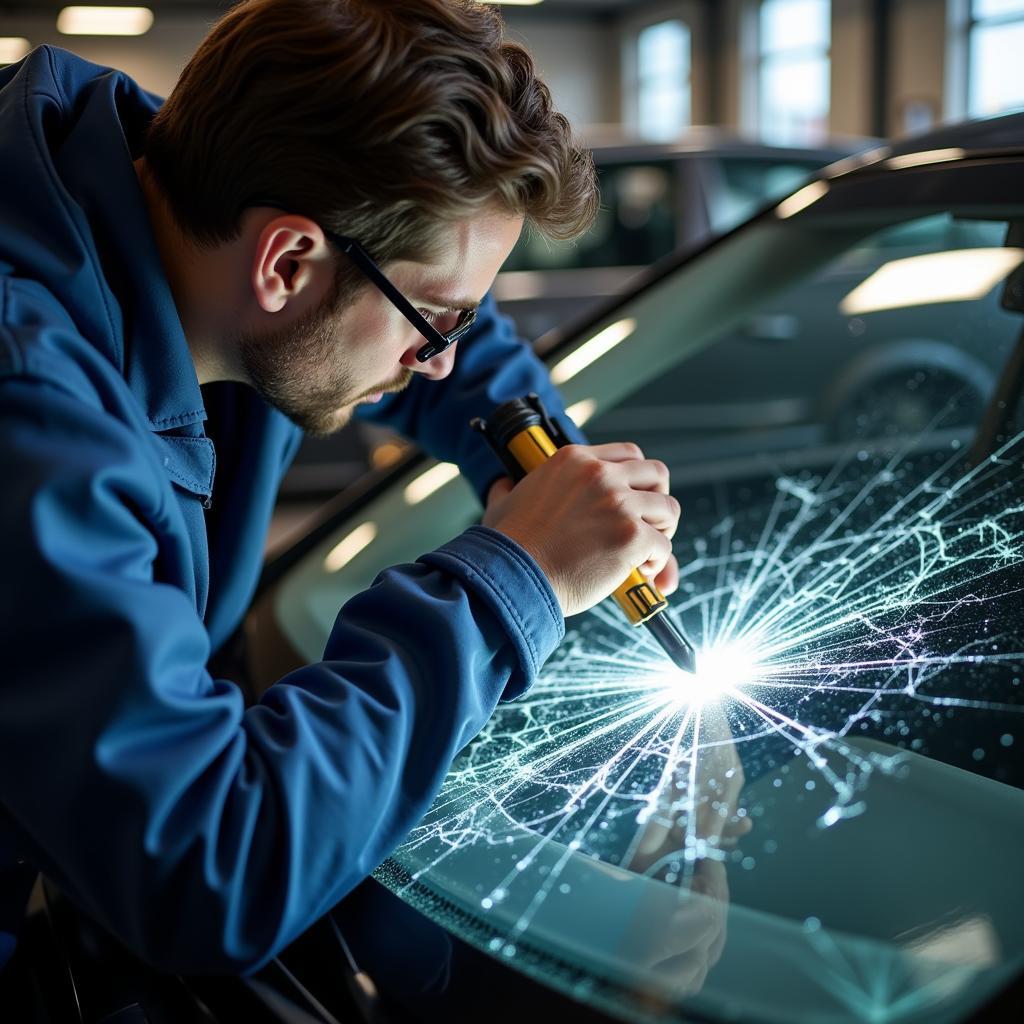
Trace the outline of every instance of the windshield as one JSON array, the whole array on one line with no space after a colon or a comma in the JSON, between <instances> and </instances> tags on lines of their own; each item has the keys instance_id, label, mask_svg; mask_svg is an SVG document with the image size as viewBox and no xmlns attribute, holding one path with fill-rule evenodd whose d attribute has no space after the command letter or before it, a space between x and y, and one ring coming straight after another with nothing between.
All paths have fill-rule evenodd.
<instances>
[{"instance_id":1,"label":"windshield","mask_svg":"<svg viewBox=\"0 0 1024 1024\"><path fill-rule=\"evenodd\" d=\"M717 1020L960 1021L1024 964L1018 853L1024 838L1021 565L1024 554L1024 498L1015 394L1003 372L1021 359L1021 248L1005 243L1020 234L1007 214L889 211L818 220L763 218L629 301L571 352L552 358L553 373L593 441L631 438L669 465L684 517L674 545L683 575L669 612L699 647L697 676L681 674L608 602L569 622L565 640L530 693L498 709L480 737L461 754L432 810L377 876L403 898L481 949L580 998L639 1019L664 1019L693 1009ZM386 562L411 558L479 515L466 489L436 466L367 507L293 572L277 598L278 616L295 645L318 658L338 605ZM370 522L377 538L337 572L329 557Z\"/></svg>"}]
</instances>

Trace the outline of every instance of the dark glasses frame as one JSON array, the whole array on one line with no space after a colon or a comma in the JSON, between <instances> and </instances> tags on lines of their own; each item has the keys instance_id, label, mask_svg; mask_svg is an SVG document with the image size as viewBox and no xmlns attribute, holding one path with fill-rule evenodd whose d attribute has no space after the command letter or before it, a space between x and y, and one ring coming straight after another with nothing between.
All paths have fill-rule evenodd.
<instances>
[{"instance_id":1,"label":"dark glasses frame","mask_svg":"<svg viewBox=\"0 0 1024 1024\"><path fill-rule=\"evenodd\" d=\"M474 324L477 316L477 308L461 310L455 327L447 333L440 332L403 294L388 278L361 245L354 239L331 231L321 226L324 235L337 248L351 259L361 271L389 300L428 342L415 352L416 360L423 363L444 351L463 337ZM280 203L259 198L246 205L251 206L265 206L286 210Z\"/></svg>"}]
</instances>

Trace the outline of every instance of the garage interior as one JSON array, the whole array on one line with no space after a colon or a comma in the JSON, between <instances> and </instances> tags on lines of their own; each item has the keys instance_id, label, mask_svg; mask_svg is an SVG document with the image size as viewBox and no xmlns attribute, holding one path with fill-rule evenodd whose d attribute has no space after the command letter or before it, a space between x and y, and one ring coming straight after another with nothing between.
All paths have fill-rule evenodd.
<instances>
[{"instance_id":1,"label":"garage interior","mask_svg":"<svg viewBox=\"0 0 1024 1024\"><path fill-rule=\"evenodd\" d=\"M37 985L79 1013L25 1024L418 1024L467 1020L474 1006L499 1024L530 1014L598 1024L700 1020L757 1024L988 1024L1024 1019L1024 895L1015 861L1024 838L1024 684L1024 328L1024 72L1024 0L491 0L599 167L603 207L589 235L565 244L523 235L492 286L499 305L563 391L565 418L599 444L629 439L669 467L682 511L679 588L655 609L685 634L695 668L670 672L609 601L574 618L533 689L500 709L459 757L426 817L350 897L251 977L147 972L47 881L34 890L29 938L47 954ZM279 486L249 613L208 665L239 681L250 711L279 680L322 658L339 610L379 585L384 565L415 566L459 529L481 531L480 496L447 457L427 455L370 415L329 438L306 438ZM142 0L71 8L59 0L0 0L0 75L44 44L124 72L155 96L166 96L229 0ZM505 416L554 434L552 422L525 399ZM479 418L474 423L509 473L509 457ZM696 840L694 822L718 815L729 823ZM364 663L400 664L400 655L366 648ZM666 884L700 897L678 905L663 898ZM385 733L386 699L365 720Z\"/></svg>"}]
</instances>

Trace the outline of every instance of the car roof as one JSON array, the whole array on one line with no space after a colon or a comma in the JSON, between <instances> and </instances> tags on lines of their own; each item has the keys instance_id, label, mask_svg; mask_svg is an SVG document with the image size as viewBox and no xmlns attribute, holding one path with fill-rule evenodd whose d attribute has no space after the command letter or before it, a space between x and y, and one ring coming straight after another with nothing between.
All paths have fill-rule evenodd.
<instances>
[{"instance_id":1,"label":"car roof","mask_svg":"<svg viewBox=\"0 0 1024 1024\"><path fill-rule=\"evenodd\" d=\"M625 135L618 131L593 130L584 135L583 141L592 149L597 163L601 164L640 159L645 160L706 154L782 160L791 159L806 160L823 164L879 145L881 140L858 137L836 137L823 141L820 145L788 146L773 145L717 128L698 126L687 130L673 141L653 142Z\"/></svg>"},{"instance_id":2,"label":"car roof","mask_svg":"<svg viewBox=\"0 0 1024 1024\"><path fill-rule=\"evenodd\" d=\"M943 125L926 133L899 140L891 144L890 155L897 156L943 149L962 149L968 152L984 151L996 149L1024 150L1024 110L1010 113L953 124Z\"/></svg>"}]
</instances>

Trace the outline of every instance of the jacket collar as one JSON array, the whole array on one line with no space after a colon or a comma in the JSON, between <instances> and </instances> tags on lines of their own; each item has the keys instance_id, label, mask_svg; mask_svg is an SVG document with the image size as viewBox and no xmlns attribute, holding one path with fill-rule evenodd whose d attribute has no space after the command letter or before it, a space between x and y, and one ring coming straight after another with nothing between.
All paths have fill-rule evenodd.
<instances>
[{"instance_id":1,"label":"jacket collar","mask_svg":"<svg viewBox=\"0 0 1024 1024\"><path fill-rule=\"evenodd\" d=\"M160 102L121 72L95 68L100 73L87 80L76 103L78 113L64 112L74 123L53 160L64 187L86 215L92 233L101 276L110 287L120 311L122 372L154 430L160 432L202 423L206 414L196 372L162 263L133 161L142 151L143 134ZM54 51L56 60L79 60L61 51Z\"/></svg>"}]
</instances>

